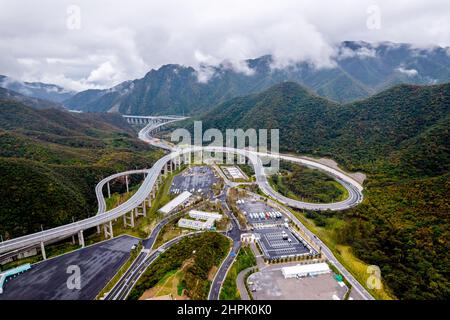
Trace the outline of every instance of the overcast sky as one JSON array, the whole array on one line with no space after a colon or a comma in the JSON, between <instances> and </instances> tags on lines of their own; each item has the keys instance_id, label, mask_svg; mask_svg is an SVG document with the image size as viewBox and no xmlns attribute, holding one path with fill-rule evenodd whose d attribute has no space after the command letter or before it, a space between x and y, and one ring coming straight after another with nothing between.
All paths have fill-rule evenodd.
<instances>
[{"instance_id":1,"label":"overcast sky","mask_svg":"<svg viewBox=\"0 0 450 320\"><path fill-rule=\"evenodd\" d=\"M325 67L332 62L336 43L347 40L407 42L419 46L441 45L450 47L450 8L448 0L391 0L387 1L345 0L278 1L256 0L251 1L215 0L196 1L190 0L157 1L127 0L120 1L10 0L0 0L0 73L26 81L39 81L58 84L73 90L110 87L123 81L142 77L152 68L157 68L163 64L176 63L197 67L201 63L216 64L227 58L237 70L248 72L240 60L273 53L278 64L283 65L306 59L318 67Z\"/></svg>"}]
</instances>

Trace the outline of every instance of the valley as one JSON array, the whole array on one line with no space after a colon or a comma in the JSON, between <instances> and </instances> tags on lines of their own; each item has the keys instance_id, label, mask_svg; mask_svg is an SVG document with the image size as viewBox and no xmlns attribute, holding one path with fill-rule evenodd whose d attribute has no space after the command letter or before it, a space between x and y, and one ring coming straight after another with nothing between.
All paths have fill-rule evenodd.
<instances>
[{"instance_id":1,"label":"valley","mask_svg":"<svg viewBox=\"0 0 450 320\"><path fill-rule=\"evenodd\" d=\"M388 291L376 297L408 299L433 298L445 296L446 285L442 273L447 264L445 249L439 245L448 237L448 220L445 214L448 208L448 149L445 143L448 139L448 85L422 86L397 86L365 100L342 105L316 96L297 84L285 82L259 94L233 99L198 117L167 125L169 130L181 126L189 129L193 120L202 120L204 129L237 127L248 128L280 128L281 150L285 152L306 154L312 159L316 157L331 157L347 170L364 172L367 176L364 182L364 199L361 204L338 211L317 212L306 209L295 209L291 213L317 234L352 273L361 269L351 262L361 260L365 264L380 264L384 283ZM38 231L43 214L50 211L41 203L42 195L50 197L44 203L52 207L52 219L47 221L45 229L67 223L74 216L80 219L88 217L86 213L95 211L95 201L92 196L93 185L100 180L98 174L107 175L111 173L144 166L151 167L163 153L134 138L138 133L119 116L91 113L75 114L56 109L35 110L16 102L4 100L2 109L1 156L5 172L12 173L4 189L21 187L25 196L24 200L4 198L4 208L16 208L15 219L4 219L2 234L14 237ZM321 182L318 175L302 182L303 192L292 180L289 193L285 191L287 180L282 176L269 178L273 188L286 197L309 202L339 202L347 197L345 188L331 179L329 189L324 189L326 179ZM307 179L307 169L281 161L281 169L295 172L285 176L291 179ZM39 200L29 197L38 177L53 191L39 195ZM26 207L33 208L35 221L18 219L19 213L27 212ZM82 178L87 179L84 193L73 195ZM152 224L146 230L132 233L141 237L147 236L156 225ZM314 196L306 193L316 189L331 195ZM441 261L433 264L433 278L429 277L430 266L424 261ZM414 250L427 244L433 243L434 250ZM123 193L123 184L112 185L114 192ZM155 213L167 200L147 209ZM113 234L130 233L124 228L114 228ZM77 202L71 208L76 211L68 212L66 208L71 200ZM149 265L141 263L129 266L146 269ZM404 289L412 281L416 281L415 289ZM178 238L166 238L167 243L178 243ZM114 206L129 202L131 194ZM151 256L149 262L152 266L157 256ZM58 203L64 211L58 217ZM18 181L33 181L29 186ZM258 171L245 169L251 175ZM70 178L77 182L71 188ZM439 287L429 290L436 283L440 283ZM268 196L279 197L271 191ZM429 142L431 138L434 144L431 149ZM15 112L21 117L11 117ZM91 170L92 176L86 175Z\"/></svg>"}]
</instances>

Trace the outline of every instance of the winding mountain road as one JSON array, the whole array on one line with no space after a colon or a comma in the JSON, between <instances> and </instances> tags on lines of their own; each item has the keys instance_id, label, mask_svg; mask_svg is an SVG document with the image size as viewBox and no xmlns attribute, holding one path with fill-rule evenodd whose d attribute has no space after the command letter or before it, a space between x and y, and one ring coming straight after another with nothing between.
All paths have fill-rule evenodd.
<instances>
[{"instance_id":1,"label":"winding mountain road","mask_svg":"<svg viewBox=\"0 0 450 320\"><path fill-rule=\"evenodd\" d=\"M190 146L182 148L150 136L151 132L164 125L177 121L183 120L186 118L177 118L164 123L146 125L139 133L139 139L171 152L161 158L149 169L136 170L115 174L100 181L95 190L99 204L98 212L94 216L69 224L5 241L0 244L0 254L74 235L81 231L101 225L118 218L131 211L142 204L148 196L157 182L158 177L168 162L178 159L184 155L196 152L209 152L234 154L247 157L255 172L256 182L265 194L288 206L302 209L317 210L343 210L355 206L361 202L363 198L362 192L363 188L356 180L343 172L314 161L288 155L264 153L242 149L212 146ZM348 190L349 195L347 199L334 203L320 204L303 202L287 198L274 191L268 183L261 157L280 158L289 161L301 163L325 172L332 176ZM145 173L146 177L137 191L130 199L113 209L106 211L106 206L103 194L103 188L106 183L120 176L137 173ZM351 282L358 282L341 266L336 265L343 274L349 274ZM366 291L364 297L372 297ZM365 289L357 283L361 287L361 291Z\"/></svg>"}]
</instances>

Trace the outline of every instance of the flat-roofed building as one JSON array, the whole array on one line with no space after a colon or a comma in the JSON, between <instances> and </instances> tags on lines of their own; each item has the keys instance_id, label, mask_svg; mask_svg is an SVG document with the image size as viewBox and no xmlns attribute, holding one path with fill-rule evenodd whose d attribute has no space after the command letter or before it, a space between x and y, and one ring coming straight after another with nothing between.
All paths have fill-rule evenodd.
<instances>
[{"instance_id":1,"label":"flat-roofed building","mask_svg":"<svg viewBox=\"0 0 450 320\"><path fill-rule=\"evenodd\" d=\"M222 167L228 176L233 179L246 179L246 178L240 169L234 166L230 166L232 167Z\"/></svg>"},{"instance_id":2,"label":"flat-roofed building","mask_svg":"<svg viewBox=\"0 0 450 320\"><path fill-rule=\"evenodd\" d=\"M284 278L303 277L324 274L331 272L331 271L327 263L316 263L314 264L310 264L300 265L285 267L281 268L282 273L284 277Z\"/></svg>"},{"instance_id":3,"label":"flat-roofed building","mask_svg":"<svg viewBox=\"0 0 450 320\"><path fill-rule=\"evenodd\" d=\"M209 212L194 210L190 210L189 212L189 216L192 218L200 220L204 220L213 219L213 221L222 219L222 215L216 212Z\"/></svg>"},{"instance_id":4,"label":"flat-roofed building","mask_svg":"<svg viewBox=\"0 0 450 320\"><path fill-rule=\"evenodd\" d=\"M241 242L248 243L254 243L254 242L259 240L260 239L259 234L251 233L242 233L241 236Z\"/></svg>"},{"instance_id":5,"label":"flat-roofed building","mask_svg":"<svg viewBox=\"0 0 450 320\"><path fill-rule=\"evenodd\" d=\"M192 195L190 192L186 191L185 191L179 195L164 206L157 211L164 213L162 214L168 214L174 210L174 209L183 204L187 202Z\"/></svg>"},{"instance_id":6,"label":"flat-roofed building","mask_svg":"<svg viewBox=\"0 0 450 320\"><path fill-rule=\"evenodd\" d=\"M178 222L178 226L182 228L186 228L198 230L210 230L214 225L214 221L213 219L209 219L205 221L181 218Z\"/></svg>"},{"instance_id":7,"label":"flat-roofed building","mask_svg":"<svg viewBox=\"0 0 450 320\"><path fill-rule=\"evenodd\" d=\"M210 230L214 225L215 219L211 218L207 219L204 223L204 229Z\"/></svg>"}]
</instances>

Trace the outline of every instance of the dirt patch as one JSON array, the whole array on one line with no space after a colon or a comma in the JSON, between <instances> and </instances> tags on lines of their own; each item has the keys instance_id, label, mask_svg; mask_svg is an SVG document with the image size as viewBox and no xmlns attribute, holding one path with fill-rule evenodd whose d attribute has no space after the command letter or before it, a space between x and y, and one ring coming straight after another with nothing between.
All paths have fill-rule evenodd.
<instances>
[{"instance_id":1,"label":"dirt patch","mask_svg":"<svg viewBox=\"0 0 450 320\"><path fill-rule=\"evenodd\" d=\"M181 268L174 273L169 276L162 282L149 289L148 288L138 300L165 300L169 299L178 300L185 300L189 299L184 292L180 295L178 295L178 285L182 280L184 276L184 271L193 263L193 259L187 259L183 264Z\"/></svg>"},{"instance_id":2,"label":"dirt patch","mask_svg":"<svg viewBox=\"0 0 450 320\"><path fill-rule=\"evenodd\" d=\"M211 281L213 280L216 273L218 269L218 267L216 266L214 266L209 270L208 275L208 280Z\"/></svg>"},{"instance_id":3,"label":"dirt patch","mask_svg":"<svg viewBox=\"0 0 450 320\"><path fill-rule=\"evenodd\" d=\"M154 287L149 289L145 291L141 297L140 296L139 300L146 300L153 299L156 293L159 289L158 286L156 286Z\"/></svg>"},{"instance_id":4,"label":"dirt patch","mask_svg":"<svg viewBox=\"0 0 450 320\"><path fill-rule=\"evenodd\" d=\"M332 168L340 171L344 173L352 178L362 185L365 179L366 179L366 175L364 173L360 172L350 173L345 171L341 168L339 166L334 160L327 158L313 158L304 156L303 158L308 160L315 161L324 165L328 166Z\"/></svg>"}]
</instances>

